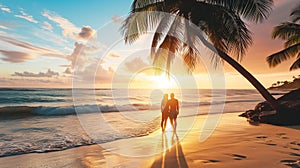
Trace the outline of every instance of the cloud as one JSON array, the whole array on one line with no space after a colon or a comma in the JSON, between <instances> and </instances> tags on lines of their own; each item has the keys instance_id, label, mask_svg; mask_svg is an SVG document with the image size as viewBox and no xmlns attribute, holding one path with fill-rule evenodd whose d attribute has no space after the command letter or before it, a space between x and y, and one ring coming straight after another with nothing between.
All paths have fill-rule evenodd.
<instances>
[{"instance_id":1,"label":"cloud","mask_svg":"<svg viewBox=\"0 0 300 168\"><path fill-rule=\"evenodd\" d=\"M69 65L60 65L60 67L72 67Z\"/></svg>"},{"instance_id":2,"label":"cloud","mask_svg":"<svg viewBox=\"0 0 300 168\"><path fill-rule=\"evenodd\" d=\"M53 30L53 28L51 24L46 21L44 21L42 28L44 29L52 32Z\"/></svg>"},{"instance_id":3,"label":"cloud","mask_svg":"<svg viewBox=\"0 0 300 168\"><path fill-rule=\"evenodd\" d=\"M67 74L72 74L71 68L67 67L65 71L63 72Z\"/></svg>"},{"instance_id":4,"label":"cloud","mask_svg":"<svg viewBox=\"0 0 300 168\"><path fill-rule=\"evenodd\" d=\"M49 11L45 11L41 14L45 17L54 22L60 27L63 29L62 34L66 37L68 37L72 39L76 39L75 33L78 32L80 32L80 28L77 27L67 19L62 17L59 15L53 12Z\"/></svg>"},{"instance_id":5,"label":"cloud","mask_svg":"<svg viewBox=\"0 0 300 168\"><path fill-rule=\"evenodd\" d=\"M133 59L130 61L124 63L126 64L124 64L127 70L131 72L136 72L142 69L143 68L150 66L144 62L141 58L137 57Z\"/></svg>"},{"instance_id":6,"label":"cloud","mask_svg":"<svg viewBox=\"0 0 300 168\"><path fill-rule=\"evenodd\" d=\"M4 58L0 58L1 60L13 63L18 63L23 62L27 60L31 59L35 57L34 55L22 52L15 51L1 50L0 49L0 53L4 56Z\"/></svg>"},{"instance_id":7,"label":"cloud","mask_svg":"<svg viewBox=\"0 0 300 168\"><path fill-rule=\"evenodd\" d=\"M0 35L0 40L1 40L15 46L20 47L24 49L31 50L31 54L37 54L45 56L56 57L60 57L64 55L59 51L58 51L51 49L46 48L37 46L30 43L17 40L16 39Z\"/></svg>"},{"instance_id":8,"label":"cloud","mask_svg":"<svg viewBox=\"0 0 300 168\"><path fill-rule=\"evenodd\" d=\"M80 32L78 33L78 37L84 39L88 39L92 37L95 33L97 31L93 30L90 26L86 26L82 27Z\"/></svg>"},{"instance_id":9,"label":"cloud","mask_svg":"<svg viewBox=\"0 0 300 168\"><path fill-rule=\"evenodd\" d=\"M54 22L61 28L62 28L62 33L64 37L68 37L74 40L79 40L81 39L86 40L93 36L94 35L96 31L94 30L89 26L84 26L81 28L78 27L73 24L72 22L65 18L53 12L45 10L42 14L45 17Z\"/></svg>"},{"instance_id":10,"label":"cloud","mask_svg":"<svg viewBox=\"0 0 300 168\"><path fill-rule=\"evenodd\" d=\"M6 12L11 13L10 9L6 7L1 7L1 10Z\"/></svg>"},{"instance_id":11,"label":"cloud","mask_svg":"<svg viewBox=\"0 0 300 168\"><path fill-rule=\"evenodd\" d=\"M55 52L52 50L41 47L36 46L30 43L17 40L9 37L1 36L0 36L2 41L4 41L13 45L27 49L34 50L34 51L47 52Z\"/></svg>"},{"instance_id":12,"label":"cloud","mask_svg":"<svg viewBox=\"0 0 300 168\"><path fill-rule=\"evenodd\" d=\"M57 72L55 72L50 69L49 68L47 72L43 72L35 73L25 71L23 72L16 72L10 76L14 76L27 77L48 77L50 78L55 76L59 76L59 73Z\"/></svg>"},{"instance_id":13,"label":"cloud","mask_svg":"<svg viewBox=\"0 0 300 168\"><path fill-rule=\"evenodd\" d=\"M97 51L98 48L91 46L89 46L76 42L74 44L74 49L71 55L67 56L67 58L70 62L71 60L71 66L72 70L76 64L78 68L84 68L84 67L90 60L90 58L88 56L92 54L93 52ZM94 62L94 60L90 61L93 62Z\"/></svg>"},{"instance_id":14,"label":"cloud","mask_svg":"<svg viewBox=\"0 0 300 168\"><path fill-rule=\"evenodd\" d=\"M60 58L67 59L67 56L59 51L38 46L32 44L27 42L20 41L10 37L0 35L0 41L3 41L9 44L13 45L14 48L18 49L18 51L3 50L0 50L0 53L5 57L0 58L1 60L13 63L18 63L23 62L27 60L32 59L39 55L39 56L43 56ZM3 43L0 43L1 44L3 45ZM19 50L22 49L22 51Z\"/></svg>"},{"instance_id":15,"label":"cloud","mask_svg":"<svg viewBox=\"0 0 300 168\"><path fill-rule=\"evenodd\" d=\"M0 29L10 30L9 29L9 28L5 26L1 25L0 24Z\"/></svg>"},{"instance_id":16,"label":"cloud","mask_svg":"<svg viewBox=\"0 0 300 168\"><path fill-rule=\"evenodd\" d=\"M1 31L0 29L0 35L6 35L8 34L4 31Z\"/></svg>"},{"instance_id":17,"label":"cloud","mask_svg":"<svg viewBox=\"0 0 300 168\"><path fill-rule=\"evenodd\" d=\"M113 58L117 58L121 57L121 56L114 53L109 53L108 56Z\"/></svg>"},{"instance_id":18,"label":"cloud","mask_svg":"<svg viewBox=\"0 0 300 168\"><path fill-rule=\"evenodd\" d=\"M32 17L34 16L28 15L22 8L20 11L21 15L15 15L15 17L21 18L33 23L37 23L39 22Z\"/></svg>"},{"instance_id":19,"label":"cloud","mask_svg":"<svg viewBox=\"0 0 300 168\"><path fill-rule=\"evenodd\" d=\"M51 44L55 43L56 46L60 46L62 48L58 51L62 52L67 53L73 50L71 49L72 50L67 49L67 46L71 45L70 44L68 40L60 35L57 34L47 30L41 29L36 29L34 30L33 31L33 35L34 35L38 38L39 38L45 42L50 42L50 44L53 43Z\"/></svg>"},{"instance_id":20,"label":"cloud","mask_svg":"<svg viewBox=\"0 0 300 168\"><path fill-rule=\"evenodd\" d=\"M90 82L103 83L107 83L111 82L114 75L114 71L110 66L108 69L102 68L104 67L100 64L99 66L98 64L94 62L85 67L82 71L78 71L77 70L76 75L77 80L78 78L88 83Z\"/></svg>"},{"instance_id":21,"label":"cloud","mask_svg":"<svg viewBox=\"0 0 300 168\"><path fill-rule=\"evenodd\" d=\"M70 59L71 63L71 67L74 68L77 60L78 63L81 63L83 65L85 61L84 58L85 60L84 55L85 57L84 50L86 46L83 44L81 44L77 42L75 42L74 45L74 49L72 53L68 58L69 61Z\"/></svg>"},{"instance_id":22,"label":"cloud","mask_svg":"<svg viewBox=\"0 0 300 168\"><path fill-rule=\"evenodd\" d=\"M113 15L111 19L113 22L114 23L121 23L124 19L119 15Z\"/></svg>"},{"instance_id":23,"label":"cloud","mask_svg":"<svg viewBox=\"0 0 300 168\"><path fill-rule=\"evenodd\" d=\"M51 87L60 87L58 88L65 87L70 87L72 82L63 78L57 79L55 78L54 77L52 81L51 78L43 79L45 78L29 78L31 79L25 78L0 78L0 85L4 87L12 87L10 86L19 87L31 87L40 88L42 87L49 88L49 85L51 85Z\"/></svg>"},{"instance_id":24,"label":"cloud","mask_svg":"<svg viewBox=\"0 0 300 168\"><path fill-rule=\"evenodd\" d=\"M5 12L10 13L11 13L11 12L10 8L4 6L0 4L0 9Z\"/></svg>"}]
</instances>

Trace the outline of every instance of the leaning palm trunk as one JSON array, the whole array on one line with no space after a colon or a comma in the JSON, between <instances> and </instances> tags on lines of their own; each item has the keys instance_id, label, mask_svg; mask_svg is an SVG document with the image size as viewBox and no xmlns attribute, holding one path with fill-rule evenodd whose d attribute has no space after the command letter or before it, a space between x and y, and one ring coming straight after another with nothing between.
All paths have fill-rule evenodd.
<instances>
[{"instance_id":1,"label":"leaning palm trunk","mask_svg":"<svg viewBox=\"0 0 300 168\"><path fill-rule=\"evenodd\" d=\"M279 110L279 105L277 101L268 91L256 78L243 67L236 61L233 59L228 55L220 50L218 50L219 56L225 61L229 64L235 69L252 84L265 99L265 100L269 102L272 107L277 111Z\"/></svg>"},{"instance_id":2,"label":"leaning palm trunk","mask_svg":"<svg viewBox=\"0 0 300 168\"><path fill-rule=\"evenodd\" d=\"M212 51L214 52L221 58L229 64L236 70L252 84L257 90L273 108L275 110L278 112L279 110L279 104L278 102L263 85L249 72L242 66L225 52L217 48L210 43L204 38L202 36L198 36L202 43L208 48Z\"/></svg>"}]
</instances>

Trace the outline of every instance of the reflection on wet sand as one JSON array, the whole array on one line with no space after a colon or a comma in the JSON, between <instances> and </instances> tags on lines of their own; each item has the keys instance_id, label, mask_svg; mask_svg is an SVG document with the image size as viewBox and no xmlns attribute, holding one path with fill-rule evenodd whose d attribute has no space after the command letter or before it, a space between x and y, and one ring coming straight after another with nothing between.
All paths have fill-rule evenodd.
<instances>
[{"instance_id":1,"label":"reflection on wet sand","mask_svg":"<svg viewBox=\"0 0 300 168\"><path fill-rule=\"evenodd\" d=\"M173 132L166 132L162 134L161 143L163 151L161 154L162 155L157 156L156 160L154 162L151 167L154 168L170 168L168 167L177 168L186 168L188 167L179 139L177 134Z\"/></svg>"}]
</instances>

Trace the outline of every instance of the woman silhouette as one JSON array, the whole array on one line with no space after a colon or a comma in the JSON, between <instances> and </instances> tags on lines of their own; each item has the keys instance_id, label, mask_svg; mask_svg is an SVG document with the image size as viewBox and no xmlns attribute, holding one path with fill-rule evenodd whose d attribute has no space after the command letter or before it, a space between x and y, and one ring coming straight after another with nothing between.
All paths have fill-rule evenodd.
<instances>
[{"instance_id":1,"label":"woman silhouette","mask_svg":"<svg viewBox=\"0 0 300 168\"><path fill-rule=\"evenodd\" d=\"M162 132L164 132L166 127L167 121L169 114L169 107L167 106L168 98L168 94L164 94L163 98L161 102L161 109L162 117L161 124Z\"/></svg>"}]
</instances>

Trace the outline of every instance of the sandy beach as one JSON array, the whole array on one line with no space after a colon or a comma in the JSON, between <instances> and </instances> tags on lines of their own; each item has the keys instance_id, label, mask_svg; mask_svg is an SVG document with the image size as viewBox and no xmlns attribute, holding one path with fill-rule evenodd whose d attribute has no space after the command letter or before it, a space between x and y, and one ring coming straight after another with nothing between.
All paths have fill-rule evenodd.
<instances>
[{"instance_id":1,"label":"sandy beach","mask_svg":"<svg viewBox=\"0 0 300 168\"><path fill-rule=\"evenodd\" d=\"M94 145L79 147L57 152L27 154L0 158L1 167L262 167L300 167L300 137L299 126L289 127L283 127L265 124L255 125L251 125L243 118L237 117L238 113L223 114L221 121L211 136L203 142L199 141L201 128L206 116L202 115L197 117L192 129L186 134L179 129L177 132L177 136L170 131L168 131L163 135L159 129L147 136L121 140L99 145ZM187 118L180 118L177 124L187 122Z\"/></svg>"}]
</instances>

